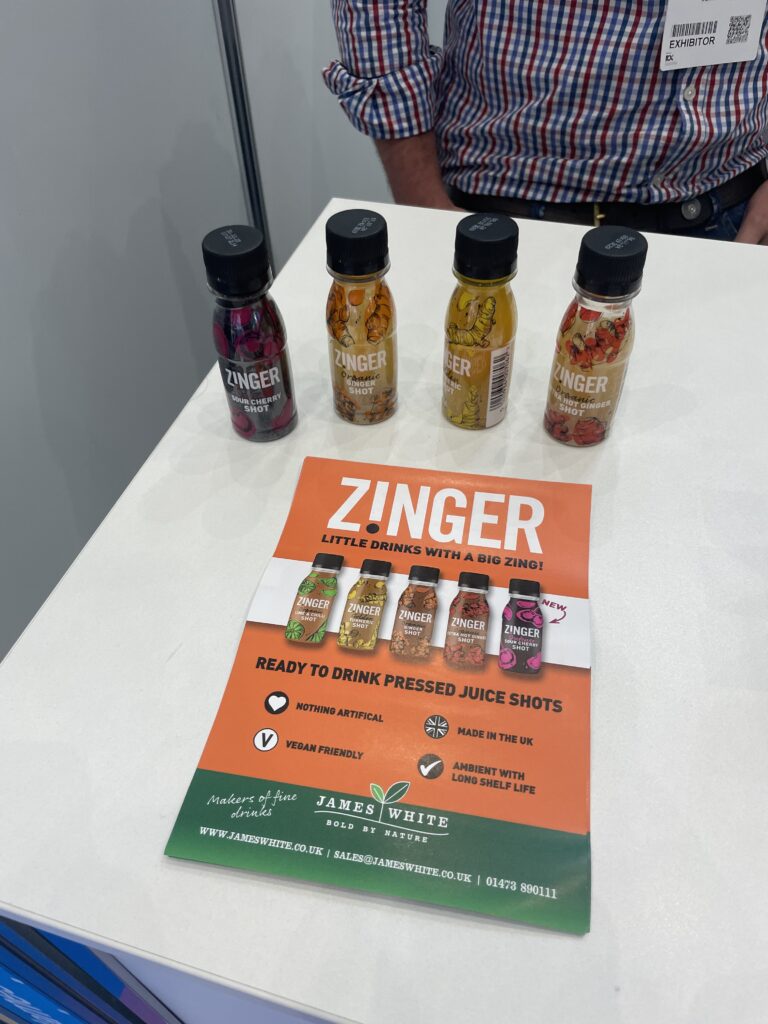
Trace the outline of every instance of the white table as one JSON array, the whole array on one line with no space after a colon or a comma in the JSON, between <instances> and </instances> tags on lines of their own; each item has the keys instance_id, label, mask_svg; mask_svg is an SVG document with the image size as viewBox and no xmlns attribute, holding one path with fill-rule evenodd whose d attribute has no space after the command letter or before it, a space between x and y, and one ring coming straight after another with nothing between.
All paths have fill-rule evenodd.
<instances>
[{"instance_id":1,"label":"white table","mask_svg":"<svg viewBox=\"0 0 768 1024\"><path fill-rule=\"evenodd\" d=\"M678 1022L746 1024L765 1020L768 962L766 785L768 778L766 471L768 348L765 337L766 249L652 236L644 290L637 304L638 335L622 406L610 441L589 451L564 448L544 435L541 420L556 326L568 300L581 228L520 222L520 273L515 284L521 314L509 417L499 428L481 433L462 432L443 421L439 411L443 314L452 285L452 243L457 214L389 207L393 290L399 309L401 411L383 426L363 428L342 423L332 412L323 315L327 288L323 226L327 214L354 203L334 200L308 234L273 288L288 327L302 423L290 437L270 445L251 445L232 435L217 369L204 382L0 668L0 911L143 955L330 1017L369 1022ZM303 456L309 454L465 471L593 483L591 580L594 636L592 771L593 909L591 935L578 938L370 896L167 859L162 852L219 703L252 592L279 535ZM160 357L147 373L171 373L158 339Z\"/></svg>"}]
</instances>

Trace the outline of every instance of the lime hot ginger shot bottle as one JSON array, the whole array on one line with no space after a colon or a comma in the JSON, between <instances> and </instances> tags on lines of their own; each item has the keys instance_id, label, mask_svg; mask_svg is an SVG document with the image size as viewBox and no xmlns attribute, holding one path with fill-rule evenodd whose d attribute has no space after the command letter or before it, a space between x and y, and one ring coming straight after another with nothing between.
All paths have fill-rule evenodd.
<instances>
[{"instance_id":1,"label":"lime hot ginger shot bottle","mask_svg":"<svg viewBox=\"0 0 768 1024\"><path fill-rule=\"evenodd\" d=\"M552 438L568 446L583 447L599 444L608 436L621 396L635 336L635 324L632 301L640 290L647 251L646 239L636 231L616 226L606 226L589 230L582 239L574 280L575 297L567 309L558 332L549 385L544 420L544 428Z\"/></svg>"}]
</instances>

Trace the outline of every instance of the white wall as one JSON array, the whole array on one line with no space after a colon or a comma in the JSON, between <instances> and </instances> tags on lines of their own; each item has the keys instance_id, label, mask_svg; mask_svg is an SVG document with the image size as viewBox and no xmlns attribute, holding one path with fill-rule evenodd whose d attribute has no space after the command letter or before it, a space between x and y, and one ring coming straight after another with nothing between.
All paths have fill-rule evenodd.
<instances>
[{"instance_id":1,"label":"white wall","mask_svg":"<svg viewBox=\"0 0 768 1024\"><path fill-rule=\"evenodd\" d=\"M371 140L360 135L353 129L322 81L321 70L339 53L328 0L292 0L281 4L271 0L238 0L237 9L265 202L276 266L283 264L332 195L372 201L392 200ZM430 36L439 44L442 34L446 0L432 0L428 5Z\"/></svg>"},{"instance_id":2,"label":"white wall","mask_svg":"<svg viewBox=\"0 0 768 1024\"><path fill-rule=\"evenodd\" d=\"M4 126L0 160L0 658L27 622L181 408L213 360L199 246L203 233L221 223L246 216L211 0L67 0L3 0L0 39L0 122ZM84 634L99 624L83 623Z\"/></svg>"}]
</instances>

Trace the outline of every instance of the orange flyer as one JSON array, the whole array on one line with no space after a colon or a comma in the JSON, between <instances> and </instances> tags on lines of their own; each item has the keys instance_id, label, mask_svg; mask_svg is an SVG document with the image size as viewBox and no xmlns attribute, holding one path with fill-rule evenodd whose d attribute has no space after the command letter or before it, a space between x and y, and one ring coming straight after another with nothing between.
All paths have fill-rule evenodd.
<instances>
[{"instance_id":1,"label":"orange flyer","mask_svg":"<svg viewBox=\"0 0 768 1024\"><path fill-rule=\"evenodd\" d=\"M305 460L281 538L255 593L224 697L166 849L168 855L406 898L576 933L588 932L590 907L589 773L590 629L588 591L590 487L312 458Z\"/></svg>"}]
</instances>

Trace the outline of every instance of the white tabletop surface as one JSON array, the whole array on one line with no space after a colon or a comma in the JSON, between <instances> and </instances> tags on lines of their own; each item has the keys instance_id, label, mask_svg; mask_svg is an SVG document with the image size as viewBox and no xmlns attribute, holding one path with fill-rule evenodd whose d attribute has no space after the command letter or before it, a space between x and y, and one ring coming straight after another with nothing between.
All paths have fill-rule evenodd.
<instances>
[{"instance_id":1,"label":"white tabletop surface","mask_svg":"<svg viewBox=\"0 0 768 1024\"><path fill-rule=\"evenodd\" d=\"M582 228L520 222L520 272L515 282L520 318L509 416L487 433L461 432L440 417L442 321L451 286L452 240L458 215L388 206L393 290L399 312L400 410L386 425L360 428L341 422L332 411L325 333L324 219L352 202L335 200L309 233L273 287L288 328L301 420L292 436L270 445L248 444L232 434L217 369L212 371L0 668L0 909L118 948L129 949L328 1016L364 1022L748 1023L765 1021L768 965L766 784L768 780L767 436L766 249L651 236L635 349L613 436L587 451L562 447L544 435L541 420L556 328L567 302ZM165 858L162 852L217 709L254 587L276 543L305 454L593 484L591 586L594 638L592 757L593 931L582 939L434 908ZM146 373L171 373L158 338L158 360Z\"/></svg>"}]
</instances>

